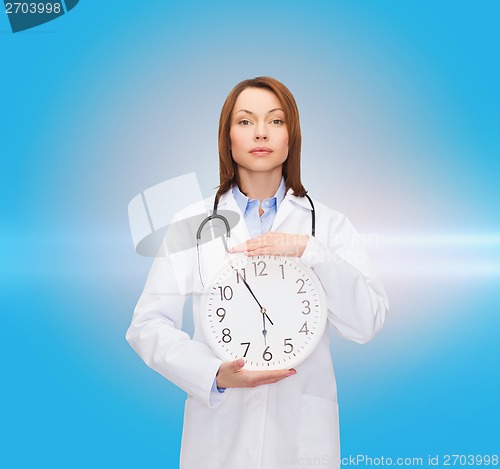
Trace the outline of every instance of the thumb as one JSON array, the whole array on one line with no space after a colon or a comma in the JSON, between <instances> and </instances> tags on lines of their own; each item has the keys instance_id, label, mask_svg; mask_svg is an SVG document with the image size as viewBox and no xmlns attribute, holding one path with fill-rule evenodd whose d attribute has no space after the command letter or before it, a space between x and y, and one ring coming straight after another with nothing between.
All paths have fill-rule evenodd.
<instances>
[{"instance_id":1,"label":"thumb","mask_svg":"<svg viewBox=\"0 0 500 469\"><path fill-rule=\"evenodd\" d=\"M236 360L233 363L233 367L234 371L238 371L240 369L244 367L245 363L245 361L241 358Z\"/></svg>"}]
</instances>

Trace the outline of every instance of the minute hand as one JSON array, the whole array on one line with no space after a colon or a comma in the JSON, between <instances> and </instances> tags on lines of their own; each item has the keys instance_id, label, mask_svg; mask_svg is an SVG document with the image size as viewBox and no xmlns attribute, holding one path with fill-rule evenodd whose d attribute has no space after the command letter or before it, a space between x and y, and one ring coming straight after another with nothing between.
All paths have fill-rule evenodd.
<instances>
[{"instance_id":1,"label":"minute hand","mask_svg":"<svg viewBox=\"0 0 500 469\"><path fill-rule=\"evenodd\" d=\"M251 294L257 303L259 307L262 314L267 318L271 325L275 325L273 323L267 314L266 309L262 307L262 306L243 276L237 271L237 274Z\"/></svg>"}]
</instances>

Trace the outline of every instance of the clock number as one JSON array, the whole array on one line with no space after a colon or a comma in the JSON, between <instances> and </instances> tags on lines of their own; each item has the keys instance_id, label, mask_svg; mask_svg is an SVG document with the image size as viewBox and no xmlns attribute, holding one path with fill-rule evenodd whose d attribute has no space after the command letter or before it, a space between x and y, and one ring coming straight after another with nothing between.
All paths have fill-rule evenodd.
<instances>
[{"instance_id":1,"label":"clock number","mask_svg":"<svg viewBox=\"0 0 500 469\"><path fill-rule=\"evenodd\" d=\"M265 361L269 362L272 358L273 357L271 352L270 352L267 350L271 347L269 346L267 346L264 351L262 356Z\"/></svg>"},{"instance_id":2,"label":"clock number","mask_svg":"<svg viewBox=\"0 0 500 469\"><path fill-rule=\"evenodd\" d=\"M240 279L242 279L244 283L246 280L246 272L245 268L240 268L242 269L235 269L236 275L236 279L238 284L240 283ZM239 272L241 271L242 273Z\"/></svg>"},{"instance_id":3,"label":"clock number","mask_svg":"<svg viewBox=\"0 0 500 469\"><path fill-rule=\"evenodd\" d=\"M260 261L258 262L253 262L255 276L266 276L269 274L265 273L266 265L267 264L263 261ZM257 267L258 265L261 269L259 272Z\"/></svg>"},{"instance_id":4,"label":"clock number","mask_svg":"<svg viewBox=\"0 0 500 469\"><path fill-rule=\"evenodd\" d=\"M288 339L284 339L284 346L289 348L287 351L285 348L284 353L285 353L289 354L290 352L291 354L294 349L292 343L288 342L292 340L291 338L286 338Z\"/></svg>"},{"instance_id":5,"label":"clock number","mask_svg":"<svg viewBox=\"0 0 500 469\"><path fill-rule=\"evenodd\" d=\"M309 332L309 330L307 326L307 322L306 320L299 331L299 333L305 333L307 336Z\"/></svg>"},{"instance_id":6,"label":"clock number","mask_svg":"<svg viewBox=\"0 0 500 469\"><path fill-rule=\"evenodd\" d=\"M216 315L220 318L219 322L222 322L225 317L226 313L226 310L223 308L218 308L216 311Z\"/></svg>"},{"instance_id":7,"label":"clock number","mask_svg":"<svg viewBox=\"0 0 500 469\"><path fill-rule=\"evenodd\" d=\"M233 296L233 291L231 287L232 286L224 286L226 287L219 286L218 288L220 293L221 301L224 300L231 300Z\"/></svg>"},{"instance_id":8,"label":"clock number","mask_svg":"<svg viewBox=\"0 0 500 469\"><path fill-rule=\"evenodd\" d=\"M281 269L281 276L284 281L285 276L284 271L284 264L280 264L279 266Z\"/></svg>"},{"instance_id":9,"label":"clock number","mask_svg":"<svg viewBox=\"0 0 500 469\"><path fill-rule=\"evenodd\" d=\"M310 301L308 300L303 300L302 303L303 304L306 311L304 311L303 309L302 314L306 315L310 314L311 310L310 305Z\"/></svg>"},{"instance_id":10,"label":"clock number","mask_svg":"<svg viewBox=\"0 0 500 469\"><path fill-rule=\"evenodd\" d=\"M297 284L301 283L301 284L297 292L297 294L304 294L307 292L302 288L304 288L305 282L304 280L299 278L296 282Z\"/></svg>"},{"instance_id":11,"label":"clock number","mask_svg":"<svg viewBox=\"0 0 500 469\"><path fill-rule=\"evenodd\" d=\"M246 346L245 353L244 351L243 357L244 359L247 355L247 353L249 349L251 342L245 342L241 343L242 346Z\"/></svg>"},{"instance_id":12,"label":"clock number","mask_svg":"<svg viewBox=\"0 0 500 469\"><path fill-rule=\"evenodd\" d=\"M229 328L225 328L222 330L223 338L222 336L222 340L224 343L228 343L231 342L232 338L230 335L231 332Z\"/></svg>"}]
</instances>

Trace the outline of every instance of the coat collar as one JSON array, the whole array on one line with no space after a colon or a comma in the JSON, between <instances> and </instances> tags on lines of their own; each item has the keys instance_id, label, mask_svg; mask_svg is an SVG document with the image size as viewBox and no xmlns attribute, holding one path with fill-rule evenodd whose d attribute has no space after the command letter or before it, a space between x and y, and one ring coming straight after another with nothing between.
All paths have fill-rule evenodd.
<instances>
[{"instance_id":1,"label":"coat collar","mask_svg":"<svg viewBox=\"0 0 500 469\"><path fill-rule=\"evenodd\" d=\"M285 197L281 203L277 212L272 228L275 232L279 226L285 221L295 207L298 206L312 211L312 207L306 197L298 197L293 195L293 190L289 189ZM245 240L250 238L250 236L243 216L235 200L231 190L230 190L221 195L218 206L219 209L230 210L237 212L240 216L240 221L233 230L235 241Z\"/></svg>"},{"instance_id":2,"label":"coat collar","mask_svg":"<svg viewBox=\"0 0 500 469\"><path fill-rule=\"evenodd\" d=\"M235 245L240 243L250 238L250 235L246 223L239 207L233 195L231 189L220 196L220 197L217 209L226 210L237 212L240 218L239 221L235 227L231 231L231 241L228 243L231 245Z\"/></svg>"},{"instance_id":3,"label":"coat collar","mask_svg":"<svg viewBox=\"0 0 500 469\"><path fill-rule=\"evenodd\" d=\"M273 231L278 231L278 227L285 221L295 207L299 206L309 210L313 210L308 200L304 197L298 197L293 194L293 190L289 189L277 212L272 228Z\"/></svg>"}]
</instances>

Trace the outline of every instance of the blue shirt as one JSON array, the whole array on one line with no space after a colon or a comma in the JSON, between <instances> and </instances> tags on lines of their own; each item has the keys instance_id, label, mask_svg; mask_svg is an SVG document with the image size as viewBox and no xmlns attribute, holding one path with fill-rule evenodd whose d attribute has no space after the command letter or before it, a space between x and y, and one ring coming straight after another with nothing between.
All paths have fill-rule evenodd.
<instances>
[{"instance_id":1,"label":"blue shirt","mask_svg":"<svg viewBox=\"0 0 500 469\"><path fill-rule=\"evenodd\" d=\"M232 194L243 216L250 234L252 238L260 235L270 230L274 221L278 208L285 196L286 190L284 179L282 176L280 184L274 196L262 201L262 206L264 212L261 217L258 210L261 205L259 199L250 199L240 191L236 185L232 189Z\"/></svg>"}]
</instances>

